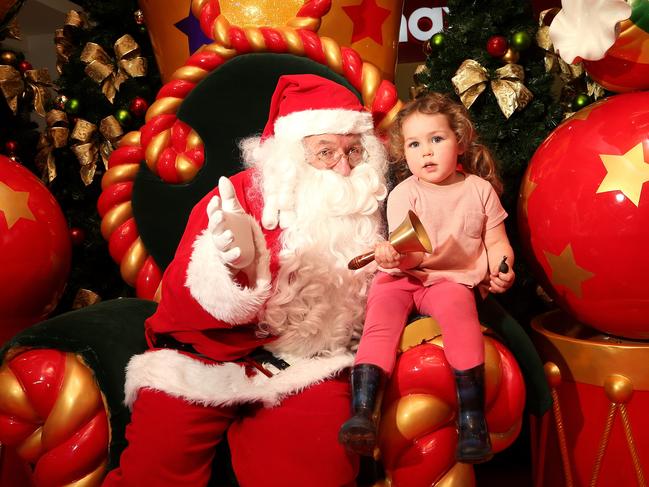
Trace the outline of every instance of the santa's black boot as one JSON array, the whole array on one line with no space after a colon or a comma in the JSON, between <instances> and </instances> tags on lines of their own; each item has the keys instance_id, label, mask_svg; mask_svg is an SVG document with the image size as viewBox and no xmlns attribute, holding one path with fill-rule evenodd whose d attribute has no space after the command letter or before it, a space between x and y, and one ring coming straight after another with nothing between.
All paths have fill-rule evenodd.
<instances>
[{"instance_id":1,"label":"santa's black boot","mask_svg":"<svg viewBox=\"0 0 649 487\"><path fill-rule=\"evenodd\" d=\"M343 424L339 432L339 442L355 453L366 456L372 456L377 440L376 426L373 420L373 414L377 396L383 374L382 369L372 364L360 364L352 367L351 378L352 400L352 417Z\"/></svg>"},{"instance_id":2,"label":"santa's black boot","mask_svg":"<svg viewBox=\"0 0 649 487\"><path fill-rule=\"evenodd\" d=\"M484 363L468 370L454 370L457 390L458 408L458 442L456 452L456 458L458 462L467 463L480 463L490 460L493 455L486 421L484 413L485 396L484 379Z\"/></svg>"}]
</instances>

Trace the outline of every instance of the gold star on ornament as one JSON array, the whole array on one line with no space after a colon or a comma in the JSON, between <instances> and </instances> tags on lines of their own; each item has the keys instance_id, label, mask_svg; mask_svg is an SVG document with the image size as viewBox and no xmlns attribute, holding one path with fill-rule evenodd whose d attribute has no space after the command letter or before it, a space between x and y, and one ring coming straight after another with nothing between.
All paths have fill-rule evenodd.
<instances>
[{"instance_id":1,"label":"gold star on ornament","mask_svg":"<svg viewBox=\"0 0 649 487\"><path fill-rule=\"evenodd\" d=\"M531 180L529 176L529 167L525 174L519 197L523 213L527 218L528 214L528 205L529 199L532 193L536 188L538 184Z\"/></svg>"},{"instance_id":2,"label":"gold star on ornament","mask_svg":"<svg viewBox=\"0 0 649 487\"><path fill-rule=\"evenodd\" d=\"M600 157L607 171L607 174L595 193L600 193L612 191L620 191L638 207L643 185L643 184L649 180L649 165L644 159L642 141L622 155L600 154Z\"/></svg>"},{"instance_id":3,"label":"gold star on ornament","mask_svg":"<svg viewBox=\"0 0 649 487\"><path fill-rule=\"evenodd\" d=\"M0 181L0 214L4 215L8 229L11 229L14 224L21 218L33 221L35 221L35 218L28 205L30 192L15 191L4 183Z\"/></svg>"},{"instance_id":4,"label":"gold star on ornament","mask_svg":"<svg viewBox=\"0 0 649 487\"><path fill-rule=\"evenodd\" d=\"M578 298L582 297L581 283L596 275L577 265L573 253L573 251L569 243L560 254L556 255L546 251L543 251L551 269L551 274L550 281L556 286L564 286L573 292Z\"/></svg>"}]
</instances>

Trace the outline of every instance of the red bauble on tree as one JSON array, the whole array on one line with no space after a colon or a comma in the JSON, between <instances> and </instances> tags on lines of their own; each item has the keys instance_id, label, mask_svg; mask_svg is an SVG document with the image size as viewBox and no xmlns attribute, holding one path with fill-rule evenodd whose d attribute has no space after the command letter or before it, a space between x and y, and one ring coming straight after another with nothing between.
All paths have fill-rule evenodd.
<instances>
[{"instance_id":1,"label":"red bauble on tree","mask_svg":"<svg viewBox=\"0 0 649 487\"><path fill-rule=\"evenodd\" d=\"M493 36L489 38L486 45L486 49L489 54L494 57L502 57L507 51L509 47L506 37L497 35L499 36Z\"/></svg>"},{"instance_id":2,"label":"red bauble on tree","mask_svg":"<svg viewBox=\"0 0 649 487\"><path fill-rule=\"evenodd\" d=\"M70 227L70 234L71 242L74 246L78 246L82 244L85 240L86 234L85 236L85 231L81 228L76 227L72 227L71 229Z\"/></svg>"},{"instance_id":3,"label":"red bauble on tree","mask_svg":"<svg viewBox=\"0 0 649 487\"><path fill-rule=\"evenodd\" d=\"M33 66L28 61L24 60L21 60L18 65L18 69L23 73L26 71L33 69Z\"/></svg>"},{"instance_id":4,"label":"red bauble on tree","mask_svg":"<svg viewBox=\"0 0 649 487\"><path fill-rule=\"evenodd\" d=\"M6 152L10 155L15 153L18 149L18 143L14 140L7 140L5 144L5 148Z\"/></svg>"},{"instance_id":5,"label":"red bauble on tree","mask_svg":"<svg viewBox=\"0 0 649 487\"><path fill-rule=\"evenodd\" d=\"M645 256L649 237L649 177L649 92L637 92L613 97L587 106L557 128L539 147L530 163L522 185L519 203L519 221L521 232L545 288L565 310L584 323L610 334L633 338L649 339L649 304L648 293L649 259Z\"/></svg>"},{"instance_id":6,"label":"red bauble on tree","mask_svg":"<svg viewBox=\"0 0 649 487\"><path fill-rule=\"evenodd\" d=\"M55 307L63 291L70 267L71 249L67 223L56 200L43 184L28 170L4 156L0 156L0 237L0 290L0 344L5 341L21 329L46 317Z\"/></svg>"},{"instance_id":7,"label":"red bauble on tree","mask_svg":"<svg viewBox=\"0 0 649 487\"><path fill-rule=\"evenodd\" d=\"M129 111L136 117L140 118L145 115L149 105L145 99L140 97L135 97L129 105Z\"/></svg>"}]
</instances>

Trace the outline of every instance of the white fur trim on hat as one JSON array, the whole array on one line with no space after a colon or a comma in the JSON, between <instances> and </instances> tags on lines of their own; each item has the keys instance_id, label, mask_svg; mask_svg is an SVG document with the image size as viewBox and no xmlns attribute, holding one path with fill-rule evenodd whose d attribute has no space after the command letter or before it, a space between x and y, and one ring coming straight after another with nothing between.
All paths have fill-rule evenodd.
<instances>
[{"instance_id":1,"label":"white fur trim on hat","mask_svg":"<svg viewBox=\"0 0 649 487\"><path fill-rule=\"evenodd\" d=\"M132 357L127 366L125 389L125 404L130 408L136 399L138 389L148 388L164 392L169 395L209 407L230 405L253 402L263 402L266 407L278 405L284 397L298 392L314 384L335 376L339 371L352 365L353 357L351 353L344 352L338 355L315 358L289 359L290 366L270 378L261 373L248 378L244 367L235 363L207 364L173 350L164 349L151 351Z\"/></svg>"},{"instance_id":2,"label":"white fur trim on hat","mask_svg":"<svg viewBox=\"0 0 649 487\"><path fill-rule=\"evenodd\" d=\"M319 109L317 110L305 110L291 113L276 120L274 127L274 133L276 137L298 140L310 135L329 134L360 134L374 130L371 113L366 112L342 109Z\"/></svg>"},{"instance_id":3,"label":"white fur trim on hat","mask_svg":"<svg viewBox=\"0 0 649 487\"><path fill-rule=\"evenodd\" d=\"M245 287L241 286L233 280L231 269L223 259L220 251L216 248L209 230L205 230L194 242L193 250L187 270L186 285L194 299L211 315L220 320L233 324L241 324L251 322L269 297L271 289L271 280L269 264L270 258L262 231L258 223L251 216L247 215L252 222L253 236L258 254L256 258L256 274L257 278L254 287Z\"/></svg>"}]
</instances>

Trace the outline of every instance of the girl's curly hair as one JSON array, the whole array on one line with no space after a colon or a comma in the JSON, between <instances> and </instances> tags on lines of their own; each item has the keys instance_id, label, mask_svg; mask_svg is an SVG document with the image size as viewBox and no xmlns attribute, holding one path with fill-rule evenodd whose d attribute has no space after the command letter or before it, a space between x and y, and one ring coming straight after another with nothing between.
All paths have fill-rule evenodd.
<instances>
[{"instance_id":1,"label":"girl's curly hair","mask_svg":"<svg viewBox=\"0 0 649 487\"><path fill-rule=\"evenodd\" d=\"M390 128L390 152L396 164L395 175L398 183L410 174L405 160L402 127L405 120L414 113L420 113L430 115L441 114L446 116L460 146L465 151L457 158L464 172L476 175L490 182L498 195L502 195L503 185L497 173L496 162L488 148L479 142L475 129L467 110L462 104L456 102L446 95L440 93L432 92L405 104L396 117Z\"/></svg>"}]
</instances>

